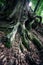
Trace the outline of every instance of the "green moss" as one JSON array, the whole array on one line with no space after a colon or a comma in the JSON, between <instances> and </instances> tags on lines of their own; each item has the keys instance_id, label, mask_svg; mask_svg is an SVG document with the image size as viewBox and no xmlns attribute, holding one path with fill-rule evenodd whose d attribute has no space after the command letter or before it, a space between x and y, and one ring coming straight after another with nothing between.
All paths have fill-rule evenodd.
<instances>
[{"instance_id":1,"label":"green moss","mask_svg":"<svg viewBox=\"0 0 43 65\"><path fill-rule=\"evenodd\" d=\"M42 44L38 38L37 37L33 37L32 42L33 40L33 43L39 48L37 49L42 49L43 48Z\"/></svg>"},{"instance_id":2,"label":"green moss","mask_svg":"<svg viewBox=\"0 0 43 65\"><path fill-rule=\"evenodd\" d=\"M28 39L32 41L37 47L38 49L42 49L43 47L42 43L40 41L35 35L30 32L26 31Z\"/></svg>"},{"instance_id":3,"label":"green moss","mask_svg":"<svg viewBox=\"0 0 43 65\"><path fill-rule=\"evenodd\" d=\"M11 46L10 40L7 40L5 43L5 47L10 48L11 48L12 44Z\"/></svg>"},{"instance_id":4,"label":"green moss","mask_svg":"<svg viewBox=\"0 0 43 65\"><path fill-rule=\"evenodd\" d=\"M29 45L28 42L24 37L23 35L22 37L22 43L24 46L25 47L28 49L29 49Z\"/></svg>"},{"instance_id":5,"label":"green moss","mask_svg":"<svg viewBox=\"0 0 43 65\"><path fill-rule=\"evenodd\" d=\"M10 48L11 48L11 44L7 43L6 42L5 47Z\"/></svg>"}]
</instances>

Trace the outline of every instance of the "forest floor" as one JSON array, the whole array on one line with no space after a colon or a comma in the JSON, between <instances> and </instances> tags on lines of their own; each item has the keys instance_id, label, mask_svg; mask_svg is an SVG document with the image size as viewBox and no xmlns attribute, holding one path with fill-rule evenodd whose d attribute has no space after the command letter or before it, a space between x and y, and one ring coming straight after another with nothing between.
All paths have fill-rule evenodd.
<instances>
[{"instance_id":1,"label":"forest floor","mask_svg":"<svg viewBox=\"0 0 43 65\"><path fill-rule=\"evenodd\" d=\"M16 40L11 48L9 49L4 46L4 44L0 43L0 65L43 65L43 49L39 51L36 45L34 45L34 43L30 41L29 40L30 44L29 42L30 49L28 51L25 47L25 49L22 53L21 51L18 47L20 40L19 35L18 37L18 32L16 35L17 40L16 38ZM37 31L33 29L30 31L37 36L42 43L43 46L43 37L39 32L39 28ZM42 29L42 28L41 27L41 29Z\"/></svg>"}]
</instances>

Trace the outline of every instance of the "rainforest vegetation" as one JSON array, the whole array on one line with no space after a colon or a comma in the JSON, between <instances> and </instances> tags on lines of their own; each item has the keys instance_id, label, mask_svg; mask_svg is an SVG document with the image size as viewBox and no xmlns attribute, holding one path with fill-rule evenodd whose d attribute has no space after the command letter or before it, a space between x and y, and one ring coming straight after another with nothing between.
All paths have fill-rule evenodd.
<instances>
[{"instance_id":1,"label":"rainforest vegetation","mask_svg":"<svg viewBox=\"0 0 43 65\"><path fill-rule=\"evenodd\" d=\"M0 0L0 65L43 65L43 0Z\"/></svg>"}]
</instances>

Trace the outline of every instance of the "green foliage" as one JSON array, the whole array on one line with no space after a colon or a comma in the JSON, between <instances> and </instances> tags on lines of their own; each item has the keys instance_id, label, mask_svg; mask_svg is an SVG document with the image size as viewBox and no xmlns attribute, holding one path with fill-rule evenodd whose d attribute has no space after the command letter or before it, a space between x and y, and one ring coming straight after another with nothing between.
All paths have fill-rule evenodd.
<instances>
[{"instance_id":1,"label":"green foliage","mask_svg":"<svg viewBox=\"0 0 43 65\"><path fill-rule=\"evenodd\" d=\"M37 10L37 14L41 15L41 11L43 10L43 0L41 0Z\"/></svg>"},{"instance_id":2,"label":"green foliage","mask_svg":"<svg viewBox=\"0 0 43 65\"><path fill-rule=\"evenodd\" d=\"M31 8L34 10L37 2L37 0L31 0L32 4Z\"/></svg>"},{"instance_id":3,"label":"green foliage","mask_svg":"<svg viewBox=\"0 0 43 65\"><path fill-rule=\"evenodd\" d=\"M43 16L40 14L43 14L42 10L43 12L43 0L40 0L40 2L37 9L36 14L42 16L42 24L43 22ZM37 3L37 0L31 0L32 2L32 9L34 10L35 7Z\"/></svg>"},{"instance_id":4,"label":"green foliage","mask_svg":"<svg viewBox=\"0 0 43 65\"><path fill-rule=\"evenodd\" d=\"M42 13L43 9L43 0L41 0L41 1L37 10L36 13L37 14L41 16L42 16L42 24L43 22L43 11Z\"/></svg>"}]
</instances>

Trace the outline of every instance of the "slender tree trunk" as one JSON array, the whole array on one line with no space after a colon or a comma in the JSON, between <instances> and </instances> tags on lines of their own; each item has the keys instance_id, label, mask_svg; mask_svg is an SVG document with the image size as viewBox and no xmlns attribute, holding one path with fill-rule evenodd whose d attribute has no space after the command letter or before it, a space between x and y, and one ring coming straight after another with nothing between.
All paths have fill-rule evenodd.
<instances>
[{"instance_id":1,"label":"slender tree trunk","mask_svg":"<svg viewBox=\"0 0 43 65\"><path fill-rule=\"evenodd\" d=\"M40 0L38 0L36 6L34 10L35 13L37 9L40 2Z\"/></svg>"}]
</instances>

